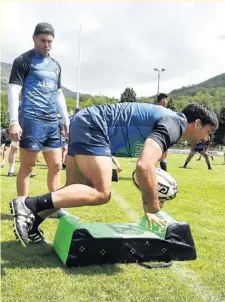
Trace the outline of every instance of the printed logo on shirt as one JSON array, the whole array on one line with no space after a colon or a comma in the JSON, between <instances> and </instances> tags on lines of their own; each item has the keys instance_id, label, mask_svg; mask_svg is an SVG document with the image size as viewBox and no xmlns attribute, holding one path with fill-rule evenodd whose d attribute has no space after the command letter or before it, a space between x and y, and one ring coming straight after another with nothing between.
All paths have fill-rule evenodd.
<instances>
[{"instance_id":1,"label":"printed logo on shirt","mask_svg":"<svg viewBox=\"0 0 225 302\"><path fill-rule=\"evenodd\" d=\"M141 153L143 147L143 143L139 142L137 142L134 150L134 155L132 156L137 157L139 157Z\"/></svg>"},{"instance_id":2,"label":"printed logo on shirt","mask_svg":"<svg viewBox=\"0 0 225 302\"><path fill-rule=\"evenodd\" d=\"M38 83L38 87L42 88L51 89L51 90L56 89L56 84L49 82L51 83L44 81L39 81Z\"/></svg>"}]
</instances>

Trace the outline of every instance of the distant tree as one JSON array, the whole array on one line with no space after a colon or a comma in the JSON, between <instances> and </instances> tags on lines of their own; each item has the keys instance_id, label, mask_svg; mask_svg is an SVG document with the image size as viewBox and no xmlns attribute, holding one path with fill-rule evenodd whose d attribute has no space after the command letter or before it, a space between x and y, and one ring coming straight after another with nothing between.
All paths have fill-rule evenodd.
<instances>
[{"instance_id":1,"label":"distant tree","mask_svg":"<svg viewBox=\"0 0 225 302\"><path fill-rule=\"evenodd\" d=\"M121 104L123 102L136 102L137 100L135 90L134 92L133 88L129 88L127 87L121 95L120 100Z\"/></svg>"},{"instance_id":2,"label":"distant tree","mask_svg":"<svg viewBox=\"0 0 225 302\"><path fill-rule=\"evenodd\" d=\"M85 102L89 100L87 99L91 98L87 95L83 94L81 96L80 94L79 101L81 102Z\"/></svg>"},{"instance_id":3,"label":"distant tree","mask_svg":"<svg viewBox=\"0 0 225 302\"><path fill-rule=\"evenodd\" d=\"M76 99L72 97L66 97L66 100L68 112L74 111L76 106Z\"/></svg>"},{"instance_id":4,"label":"distant tree","mask_svg":"<svg viewBox=\"0 0 225 302\"><path fill-rule=\"evenodd\" d=\"M167 109L168 108L174 111L178 111L177 108L176 104L173 100L172 97L171 100L170 98L167 105Z\"/></svg>"},{"instance_id":5,"label":"distant tree","mask_svg":"<svg viewBox=\"0 0 225 302\"><path fill-rule=\"evenodd\" d=\"M220 111L219 115L218 119L219 117L219 126L215 133L214 138L214 143L221 145L225 145L225 106L223 106Z\"/></svg>"},{"instance_id":6,"label":"distant tree","mask_svg":"<svg viewBox=\"0 0 225 302\"><path fill-rule=\"evenodd\" d=\"M7 95L5 94L1 94L1 114L0 112L1 120L1 128L7 128L9 125L9 121L8 106Z\"/></svg>"},{"instance_id":7,"label":"distant tree","mask_svg":"<svg viewBox=\"0 0 225 302\"><path fill-rule=\"evenodd\" d=\"M225 106L223 106L220 111L219 116L219 121L221 124L225 124Z\"/></svg>"}]
</instances>

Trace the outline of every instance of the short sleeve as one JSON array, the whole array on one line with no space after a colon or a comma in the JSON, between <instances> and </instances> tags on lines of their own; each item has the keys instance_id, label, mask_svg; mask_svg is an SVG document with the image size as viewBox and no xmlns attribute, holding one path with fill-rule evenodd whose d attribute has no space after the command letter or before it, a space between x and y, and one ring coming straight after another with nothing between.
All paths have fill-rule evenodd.
<instances>
[{"instance_id":1,"label":"short sleeve","mask_svg":"<svg viewBox=\"0 0 225 302\"><path fill-rule=\"evenodd\" d=\"M29 65L26 61L25 63L24 59L22 55L14 60L10 76L9 83L10 84L16 84L22 86L23 86L24 81L29 71Z\"/></svg>"},{"instance_id":2,"label":"short sleeve","mask_svg":"<svg viewBox=\"0 0 225 302\"><path fill-rule=\"evenodd\" d=\"M175 116L167 116L163 117L156 122L153 128L152 132L148 137L154 140L158 143L162 150L162 152L164 152L179 140L184 133L185 130L187 126L187 121L185 117L181 115L182 116L179 115Z\"/></svg>"}]
</instances>

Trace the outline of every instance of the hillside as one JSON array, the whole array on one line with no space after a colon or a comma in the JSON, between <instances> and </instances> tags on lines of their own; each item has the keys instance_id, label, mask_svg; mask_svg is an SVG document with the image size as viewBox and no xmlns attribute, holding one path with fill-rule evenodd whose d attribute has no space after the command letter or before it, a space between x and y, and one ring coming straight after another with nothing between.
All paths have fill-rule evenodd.
<instances>
[{"instance_id":1,"label":"hillside","mask_svg":"<svg viewBox=\"0 0 225 302\"><path fill-rule=\"evenodd\" d=\"M3 91L7 90L8 80L9 82L10 73L12 68L12 64L7 63L3 62L1 62L1 67L0 65L1 71L1 90ZM72 91L69 89L63 86L62 87L65 97L71 97L76 98L77 92ZM91 95L86 95L89 97L91 97ZM83 95L85 94L80 94Z\"/></svg>"},{"instance_id":2,"label":"hillside","mask_svg":"<svg viewBox=\"0 0 225 302\"><path fill-rule=\"evenodd\" d=\"M225 88L225 73L223 73L200 83L189 86L183 87L173 90L169 93L170 97L175 98L175 99L180 96L195 96L199 91L204 93L208 91L211 95L213 91L213 89L224 88ZM7 86L12 66L12 64L1 62L1 90L3 91L7 90ZM72 91L69 89L63 86L63 91L65 96L67 97L71 97L76 98L76 96L77 92ZM91 98L93 97L89 94L84 95L88 97ZM149 98L154 98L154 100L156 96L149 96Z\"/></svg>"},{"instance_id":3,"label":"hillside","mask_svg":"<svg viewBox=\"0 0 225 302\"><path fill-rule=\"evenodd\" d=\"M204 92L211 91L214 89L221 88L225 88L225 73L224 73L197 84L185 87L180 88L178 89L172 90L169 94L171 97L176 98L180 96L195 96L199 91Z\"/></svg>"}]
</instances>

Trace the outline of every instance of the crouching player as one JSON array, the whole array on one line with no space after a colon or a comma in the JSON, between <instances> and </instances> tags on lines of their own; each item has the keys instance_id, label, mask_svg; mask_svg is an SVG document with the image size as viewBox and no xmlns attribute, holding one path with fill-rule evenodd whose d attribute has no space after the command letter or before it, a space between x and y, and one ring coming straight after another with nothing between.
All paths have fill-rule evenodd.
<instances>
[{"instance_id":1,"label":"crouching player","mask_svg":"<svg viewBox=\"0 0 225 302\"><path fill-rule=\"evenodd\" d=\"M33 197L21 196L10 201L10 204L14 218L14 227L16 235L22 245L26 247L29 242L28 234L30 229L36 220L37 213L51 209L67 208L85 206L95 206L105 204L111 199L112 169L112 156L133 157L136 151L136 145L144 144L136 165L136 177L145 202L145 215L150 224L153 220L157 222L155 214L160 210L160 202L158 196L158 186L155 168L163 153L182 137L193 144L201 140L208 140L209 136L218 126L218 121L215 113L209 107L196 103L192 103L185 107L182 113L177 113L161 106L143 103L115 103L117 104L95 106L83 109L71 118L68 152L66 168L66 185L59 190L39 196Z\"/></svg>"}]
</instances>

